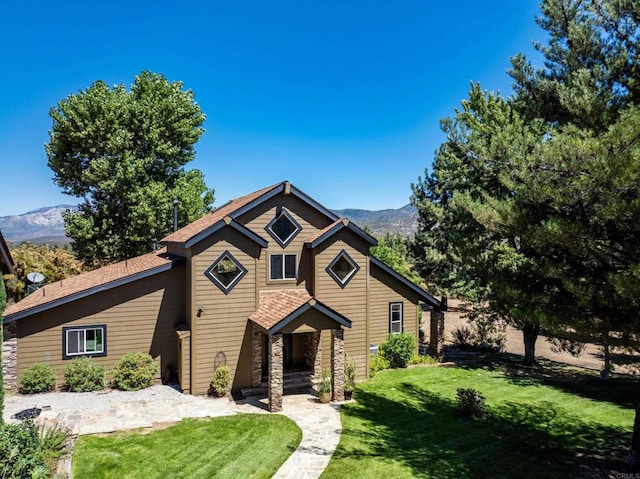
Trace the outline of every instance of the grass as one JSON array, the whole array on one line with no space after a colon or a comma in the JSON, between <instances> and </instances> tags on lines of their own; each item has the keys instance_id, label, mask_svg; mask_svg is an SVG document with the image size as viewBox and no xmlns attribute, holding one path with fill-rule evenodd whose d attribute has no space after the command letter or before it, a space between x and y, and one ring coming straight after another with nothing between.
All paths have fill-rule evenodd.
<instances>
[{"instance_id":1,"label":"grass","mask_svg":"<svg viewBox=\"0 0 640 479\"><path fill-rule=\"evenodd\" d=\"M463 368L423 367L381 372L372 380L358 386L355 395L357 401L341 407L343 430L339 446L321 478L454 478L467 477L490 478L536 478L605 477L611 470L624 470L624 460L630 442L634 413L630 403L637 395L638 381L624 378L601 381L594 372L548 364L527 371L509 363L491 367ZM475 388L486 397L488 415L480 419L461 417L455 399L457 388Z\"/></svg>"},{"instance_id":2,"label":"grass","mask_svg":"<svg viewBox=\"0 0 640 479\"><path fill-rule=\"evenodd\" d=\"M88 479L99 478L219 478L270 478L298 446L302 437L301 429L292 421L282 415L258 415L240 414L232 416L201 420L186 420L168 428L147 433L137 432L119 433L101 437L91 436L81 436L75 444L73 458L73 477Z\"/></svg>"}]
</instances>

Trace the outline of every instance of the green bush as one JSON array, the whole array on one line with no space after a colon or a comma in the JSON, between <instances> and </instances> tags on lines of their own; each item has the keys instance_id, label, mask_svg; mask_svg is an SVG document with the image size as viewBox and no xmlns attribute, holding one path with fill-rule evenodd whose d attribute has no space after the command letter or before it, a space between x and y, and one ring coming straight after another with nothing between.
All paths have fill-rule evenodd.
<instances>
[{"instance_id":1,"label":"green bush","mask_svg":"<svg viewBox=\"0 0 640 479\"><path fill-rule=\"evenodd\" d=\"M132 352L124 355L114 367L112 370L112 387L127 391L134 391L150 387L155 376L158 372L158 365L153 359L151 355L140 352Z\"/></svg>"},{"instance_id":2,"label":"green bush","mask_svg":"<svg viewBox=\"0 0 640 479\"><path fill-rule=\"evenodd\" d=\"M369 367L370 376L371 378L375 376L377 372L384 370L389 368L389 364L387 360L379 354L370 356Z\"/></svg>"},{"instance_id":3,"label":"green bush","mask_svg":"<svg viewBox=\"0 0 640 479\"><path fill-rule=\"evenodd\" d=\"M88 357L82 357L73 360L65 366L63 373L65 380L65 389L72 392L86 392L100 390L104 388L105 382L105 373L104 368Z\"/></svg>"},{"instance_id":4,"label":"green bush","mask_svg":"<svg viewBox=\"0 0 640 479\"><path fill-rule=\"evenodd\" d=\"M438 359L432 356L428 355L422 355L414 354L411 358L409 362L409 364L413 365L426 364L436 364L438 363Z\"/></svg>"},{"instance_id":5,"label":"green bush","mask_svg":"<svg viewBox=\"0 0 640 479\"><path fill-rule=\"evenodd\" d=\"M230 390L231 384L231 379L230 370L228 366L220 366L215 370L210 386L210 390L212 394L218 397L222 397L226 395Z\"/></svg>"},{"instance_id":6,"label":"green bush","mask_svg":"<svg viewBox=\"0 0 640 479\"><path fill-rule=\"evenodd\" d=\"M17 424L10 424L0 425L0 469L0 477L8 479L37 478L49 478L55 465L55 459L66 451L69 432L66 428L55 425L47 428L39 427L31 420L26 420Z\"/></svg>"},{"instance_id":7,"label":"green bush","mask_svg":"<svg viewBox=\"0 0 640 479\"><path fill-rule=\"evenodd\" d=\"M402 333L400 334L393 334L388 337L388 339L381 344L379 349L380 353L388 362L391 368L405 368L415 353L417 342L413 335L406 333Z\"/></svg>"},{"instance_id":8,"label":"green bush","mask_svg":"<svg viewBox=\"0 0 640 479\"><path fill-rule=\"evenodd\" d=\"M344 387L344 391L348 393L352 393L355 387L355 379L357 375L357 366L355 361L347 355L345 355L344 373L345 377Z\"/></svg>"},{"instance_id":9,"label":"green bush","mask_svg":"<svg viewBox=\"0 0 640 479\"><path fill-rule=\"evenodd\" d=\"M24 394L33 394L51 391L55 388L56 382L56 375L52 367L44 363L36 363L22 372L19 379L19 391Z\"/></svg>"},{"instance_id":10,"label":"green bush","mask_svg":"<svg viewBox=\"0 0 640 479\"><path fill-rule=\"evenodd\" d=\"M485 412L485 397L483 396L476 390L471 388L457 388L456 399L461 416L472 417L482 417Z\"/></svg>"}]
</instances>

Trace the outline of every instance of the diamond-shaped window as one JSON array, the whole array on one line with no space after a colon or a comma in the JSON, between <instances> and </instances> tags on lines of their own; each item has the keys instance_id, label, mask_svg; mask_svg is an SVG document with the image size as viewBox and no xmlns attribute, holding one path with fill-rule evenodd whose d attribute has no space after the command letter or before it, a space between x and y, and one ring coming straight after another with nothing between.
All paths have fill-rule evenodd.
<instances>
[{"instance_id":1,"label":"diamond-shaped window","mask_svg":"<svg viewBox=\"0 0 640 479\"><path fill-rule=\"evenodd\" d=\"M345 250L342 250L329 265L326 270L343 289L355 275L360 268L357 264L349 255Z\"/></svg>"},{"instance_id":2,"label":"diamond-shaped window","mask_svg":"<svg viewBox=\"0 0 640 479\"><path fill-rule=\"evenodd\" d=\"M226 294L234 287L247 272L247 271L227 250L205 271L205 275Z\"/></svg>"},{"instance_id":3,"label":"diamond-shaped window","mask_svg":"<svg viewBox=\"0 0 640 479\"><path fill-rule=\"evenodd\" d=\"M280 214L273 219L265 228L270 235L276 240L281 247L284 247L289 244L302 229L292 216L286 209L282 208Z\"/></svg>"}]
</instances>

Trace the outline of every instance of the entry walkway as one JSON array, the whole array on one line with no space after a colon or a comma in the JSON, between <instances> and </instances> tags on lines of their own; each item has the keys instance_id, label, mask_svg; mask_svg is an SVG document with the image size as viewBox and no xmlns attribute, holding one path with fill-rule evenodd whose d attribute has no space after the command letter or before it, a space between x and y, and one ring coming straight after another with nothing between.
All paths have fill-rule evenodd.
<instances>
[{"instance_id":1,"label":"entry walkway","mask_svg":"<svg viewBox=\"0 0 640 479\"><path fill-rule=\"evenodd\" d=\"M338 444L341 432L340 409L340 404L321 404L315 397L308 394L299 394L297 395L284 395L283 400L283 409L282 414L296 422L303 432L303 436L299 446L273 477L280 479L307 479L318 478L326 467ZM260 400L251 398L237 403L237 410L243 412L267 412L268 400L264 399Z\"/></svg>"},{"instance_id":2,"label":"entry walkway","mask_svg":"<svg viewBox=\"0 0 640 479\"><path fill-rule=\"evenodd\" d=\"M38 422L55 422L67 424L74 435L102 433L157 426L180 421L185 418L226 416L238 413L267 413L268 399L249 398L235 403L224 398L214 399L184 395L166 386L154 386L141 391L133 392L116 391L85 393L49 393L33 395L5 395L4 419L8 422L17 422L10 416L33 407L41 410ZM300 445L273 477L283 479L309 479L319 477L329 461L338 444L341 432L340 404L322 404L313 396L308 394L284 395L282 414L296 422L304 434ZM71 463L61 464L65 473L71 470Z\"/></svg>"}]
</instances>

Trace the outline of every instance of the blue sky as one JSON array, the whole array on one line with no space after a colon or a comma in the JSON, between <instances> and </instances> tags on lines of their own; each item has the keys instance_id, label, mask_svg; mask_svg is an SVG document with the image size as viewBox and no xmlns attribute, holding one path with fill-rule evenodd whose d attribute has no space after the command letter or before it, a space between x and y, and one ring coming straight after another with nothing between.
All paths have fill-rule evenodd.
<instances>
[{"instance_id":1,"label":"blue sky","mask_svg":"<svg viewBox=\"0 0 640 479\"><path fill-rule=\"evenodd\" d=\"M0 5L0 166L0 216L23 213L34 208L79 201L62 193L53 182L44 149L50 127L49 108L65 97L89 86L95 81L131 85L135 75L144 70L162 73L171 81L180 80L195 93L197 102L207 116L206 131L196 146L197 158L189 167L203 170L207 184L216 190L216 205L254 190L287 179L329 208L398 209L409 202L411 186L432 162L435 150L443 140L438 119L452 115L468 91L471 81L479 81L485 89L510 93L509 57L523 51L539 62L531 43L544 37L535 23L539 0L443 1L414 0L226 2L111 1L47 2L9 0Z\"/></svg>"}]
</instances>

